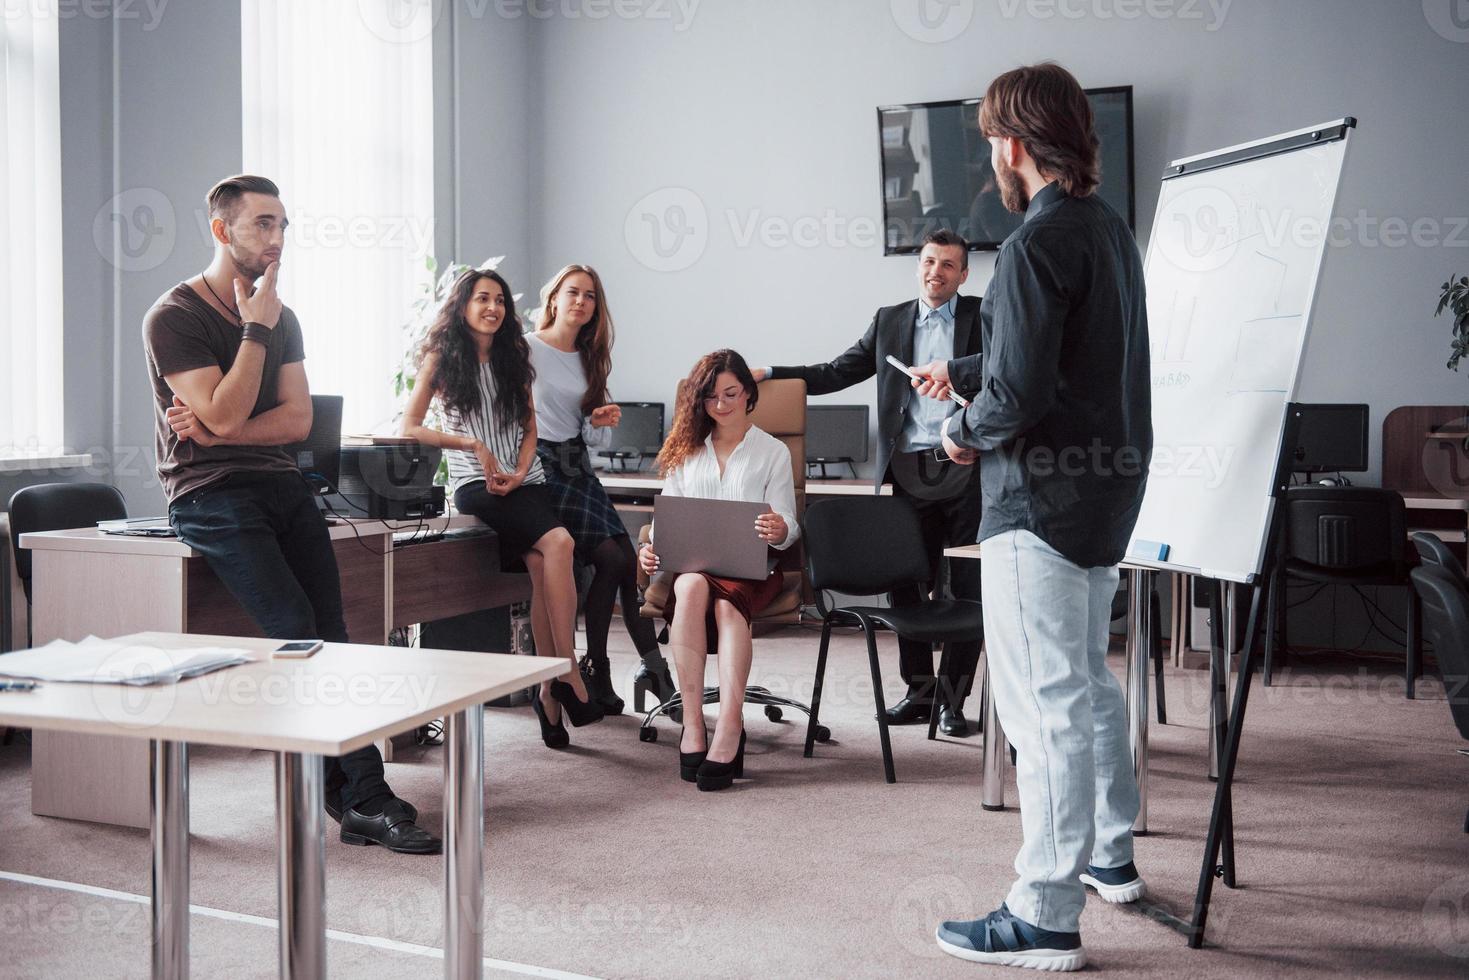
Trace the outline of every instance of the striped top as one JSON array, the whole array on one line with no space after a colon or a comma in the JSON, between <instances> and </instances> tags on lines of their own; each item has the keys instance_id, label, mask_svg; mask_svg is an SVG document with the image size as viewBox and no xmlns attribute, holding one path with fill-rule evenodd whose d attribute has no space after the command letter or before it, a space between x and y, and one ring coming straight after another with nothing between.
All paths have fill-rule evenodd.
<instances>
[{"instance_id":1,"label":"striped top","mask_svg":"<svg viewBox=\"0 0 1469 980\"><path fill-rule=\"evenodd\" d=\"M466 436L483 442L505 471L516 468L525 435L525 428L516 419L505 419L503 425L495 424L494 407L495 383L490 363L486 362L479 365L478 384L480 395L479 409L464 416L444 406L445 431L453 435ZM451 495L470 483L487 479L475 453L447 448L444 453L448 463ZM545 478L539 459L534 456L524 485L544 484Z\"/></svg>"}]
</instances>

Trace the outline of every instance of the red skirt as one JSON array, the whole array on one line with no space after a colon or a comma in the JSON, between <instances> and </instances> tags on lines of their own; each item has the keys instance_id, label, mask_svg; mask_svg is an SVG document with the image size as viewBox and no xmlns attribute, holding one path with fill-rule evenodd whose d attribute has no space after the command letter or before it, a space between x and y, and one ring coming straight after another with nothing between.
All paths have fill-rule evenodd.
<instances>
[{"instance_id":1,"label":"red skirt","mask_svg":"<svg viewBox=\"0 0 1469 980\"><path fill-rule=\"evenodd\" d=\"M700 573L709 584L710 600L706 621L707 654L717 651L717 623L715 615L716 600L723 599L729 601L749 624L754 616L770 605L781 593L783 586L783 574L777 569L762 581L718 577L707 573ZM663 608L664 619L671 625L675 617L676 599L675 590L670 586Z\"/></svg>"}]
</instances>

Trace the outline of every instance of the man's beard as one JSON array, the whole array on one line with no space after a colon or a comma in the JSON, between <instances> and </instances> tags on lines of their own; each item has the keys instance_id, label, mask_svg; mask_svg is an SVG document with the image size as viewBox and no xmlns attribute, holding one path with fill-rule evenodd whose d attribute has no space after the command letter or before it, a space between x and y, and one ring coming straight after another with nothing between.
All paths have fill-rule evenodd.
<instances>
[{"instance_id":1,"label":"man's beard","mask_svg":"<svg viewBox=\"0 0 1469 980\"><path fill-rule=\"evenodd\" d=\"M238 273L253 285L265 272L268 265L260 255L252 255L232 252L231 257Z\"/></svg>"},{"instance_id":2,"label":"man's beard","mask_svg":"<svg viewBox=\"0 0 1469 980\"><path fill-rule=\"evenodd\" d=\"M1023 180L1017 171L1001 160L996 171L996 175L1002 202L1007 210L1014 213L1024 213L1030 202L1030 198L1025 188Z\"/></svg>"}]
</instances>

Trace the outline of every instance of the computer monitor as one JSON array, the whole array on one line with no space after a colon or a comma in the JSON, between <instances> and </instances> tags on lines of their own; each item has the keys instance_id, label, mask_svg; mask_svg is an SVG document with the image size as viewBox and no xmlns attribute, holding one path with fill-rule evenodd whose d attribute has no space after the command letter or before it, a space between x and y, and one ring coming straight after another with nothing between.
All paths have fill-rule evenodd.
<instances>
[{"instance_id":1,"label":"computer monitor","mask_svg":"<svg viewBox=\"0 0 1469 980\"><path fill-rule=\"evenodd\" d=\"M285 447L286 451L306 478L315 494L325 495L336 491L340 469L341 426L343 410L343 397L331 395L312 395L313 418L311 430L305 440Z\"/></svg>"},{"instance_id":2,"label":"computer monitor","mask_svg":"<svg viewBox=\"0 0 1469 980\"><path fill-rule=\"evenodd\" d=\"M598 456L611 460L625 466L630 462L635 466L644 458L656 457L662 446L664 435L664 403L616 402L621 410L621 421L612 431L610 442L606 447L598 451Z\"/></svg>"},{"instance_id":3,"label":"computer monitor","mask_svg":"<svg viewBox=\"0 0 1469 980\"><path fill-rule=\"evenodd\" d=\"M1297 406L1298 413L1296 446L1292 459L1292 471L1300 473L1343 472L1359 472L1368 470L1368 406L1364 404L1302 404Z\"/></svg>"},{"instance_id":4,"label":"computer monitor","mask_svg":"<svg viewBox=\"0 0 1469 980\"><path fill-rule=\"evenodd\" d=\"M806 436L806 458L808 463L851 463L864 462L868 460L869 406L863 405L809 405L807 409Z\"/></svg>"}]
</instances>

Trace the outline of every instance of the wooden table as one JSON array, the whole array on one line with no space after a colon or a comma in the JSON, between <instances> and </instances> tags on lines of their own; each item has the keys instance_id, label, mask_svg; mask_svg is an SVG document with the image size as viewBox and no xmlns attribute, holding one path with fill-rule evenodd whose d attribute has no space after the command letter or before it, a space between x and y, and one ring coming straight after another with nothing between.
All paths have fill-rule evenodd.
<instances>
[{"instance_id":1,"label":"wooden table","mask_svg":"<svg viewBox=\"0 0 1469 980\"><path fill-rule=\"evenodd\" d=\"M18 546L32 549L32 632L36 646L58 639L76 641L88 636L113 637L142 631L260 637L260 630L215 575L201 555L179 539L109 535L89 528L22 534ZM391 629L513 603L529 597L529 576L501 573L497 537L474 517L454 515L421 522L346 521L328 526L340 574L348 635L355 641L384 645ZM34 740L32 760L32 811L37 814L140 827L149 826L148 753L142 744L70 732L39 732ZM421 526L435 534L476 529L487 533L410 545L394 539Z\"/></svg>"},{"instance_id":2,"label":"wooden table","mask_svg":"<svg viewBox=\"0 0 1469 980\"><path fill-rule=\"evenodd\" d=\"M325 978L324 756L339 756L442 715L447 716L444 770L445 976L478 978L482 973L483 702L571 670L565 659L331 643L307 660L270 660L276 640L140 632L122 640L172 649L209 645L243 648L254 658L250 663L172 685L143 688L100 684L45 684L34 691L0 696L0 724L121 738L147 745L151 759L152 971L155 978L187 978L189 964L188 743L266 750L276 753L277 825L279 838L280 976Z\"/></svg>"}]
</instances>

